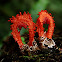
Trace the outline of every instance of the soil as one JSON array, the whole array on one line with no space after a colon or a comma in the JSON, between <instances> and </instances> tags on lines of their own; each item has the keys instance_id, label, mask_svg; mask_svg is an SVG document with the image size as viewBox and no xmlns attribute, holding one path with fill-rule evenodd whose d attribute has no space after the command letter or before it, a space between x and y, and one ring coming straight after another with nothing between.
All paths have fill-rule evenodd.
<instances>
[{"instance_id":1,"label":"soil","mask_svg":"<svg viewBox=\"0 0 62 62\"><path fill-rule=\"evenodd\" d=\"M2 48L1 49L2 56L1 54L0 58L0 62L62 62L62 31L58 30L56 30L53 35L53 38L56 44L56 47L51 48L47 48L43 49L43 47L41 50L33 51L30 52L24 51L22 54L21 50L20 50L18 45L17 42L16 43L12 36L8 37L7 40L3 41L3 45L4 44ZM24 34L22 37L26 38L25 39L26 44L29 40L29 36L27 34ZM37 34L36 32L35 38L39 36Z\"/></svg>"}]
</instances>

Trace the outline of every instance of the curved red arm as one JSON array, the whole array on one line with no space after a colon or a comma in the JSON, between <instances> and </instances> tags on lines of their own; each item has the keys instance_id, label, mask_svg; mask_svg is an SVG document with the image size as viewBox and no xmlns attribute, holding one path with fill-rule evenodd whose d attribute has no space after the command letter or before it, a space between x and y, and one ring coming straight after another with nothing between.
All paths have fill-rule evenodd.
<instances>
[{"instance_id":1,"label":"curved red arm","mask_svg":"<svg viewBox=\"0 0 62 62\"><path fill-rule=\"evenodd\" d=\"M44 11L42 10L43 11L39 12L38 16L39 14L39 16L37 20L37 31L39 35L39 37L43 36L44 32L43 24L46 24L44 23L49 24L47 34L46 32L46 37L50 39L51 39L54 31L55 24L52 16L51 17L51 12L49 15L48 13L45 9Z\"/></svg>"},{"instance_id":2,"label":"curved red arm","mask_svg":"<svg viewBox=\"0 0 62 62\"><path fill-rule=\"evenodd\" d=\"M34 41L34 32L35 34L34 29L35 31L34 23L31 17L31 14L27 13L27 15L25 11L22 16L21 12L20 11L20 16L18 13L15 18L13 15L11 19L10 17L10 20L7 20L12 22L10 23L13 23L11 26L12 33L10 34L12 34L14 39L16 40L14 41L18 41L17 42L21 49L21 47L25 44L23 44L21 39L20 32L18 32L17 28L21 29L23 27L26 29L28 25L29 31L29 44L28 42L29 46L32 46L32 42Z\"/></svg>"}]
</instances>

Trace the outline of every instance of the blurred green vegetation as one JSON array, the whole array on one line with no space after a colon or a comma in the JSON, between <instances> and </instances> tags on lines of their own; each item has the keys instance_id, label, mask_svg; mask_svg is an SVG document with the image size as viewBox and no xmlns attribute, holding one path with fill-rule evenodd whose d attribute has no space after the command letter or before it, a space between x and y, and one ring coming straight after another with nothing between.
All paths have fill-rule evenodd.
<instances>
[{"instance_id":1,"label":"blurred green vegetation","mask_svg":"<svg viewBox=\"0 0 62 62\"><path fill-rule=\"evenodd\" d=\"M45 10L46 9L50 14L51 12L53 17L54 15L55 24L56 28L55 26L56 29L61 29L62 27L62 0L0 0L0 49L2 45L2 40L3 40L7 39L5 38L11 35L10 33L11 33L10 27L11 23L7 21L9 20L9 18L13 17L11 16L16 16L16 14L18 14L20 12L24 13L22 12L26 11L27 12L28 11L31 15L34 22L36 22L36 20L38 16L38 14L37 16L38 12L42 11L40 10ZM23 28L21 31L22 36L25 32L28 32Z\"/></svg>"},{"instance_id":2,"label":"blurred green vegetation","mask_svg":"<svg viewBox=\"0 0 62 62\"><path fill-rule=\"evenodd\" d=\"M21 37L21 39L24 45L25 43L26 45L25 38L24 37Z\"/></svg>"}]
</instances>

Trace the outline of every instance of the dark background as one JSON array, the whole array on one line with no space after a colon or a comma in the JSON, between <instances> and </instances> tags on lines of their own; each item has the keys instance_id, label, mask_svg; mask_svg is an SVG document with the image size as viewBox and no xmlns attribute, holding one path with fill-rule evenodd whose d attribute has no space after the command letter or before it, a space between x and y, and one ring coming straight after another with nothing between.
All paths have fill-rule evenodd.
<instances>
[{"instance_id":1,"label":"dark background","mask_svg":"<svg viewBox=\"0 0 62 62\"><path fill-rule=\"evenodd\" d=\"M10 27L11 23L7 21L10 20L8 19L12 17L13 16L17 16L15 15L20 13L18 12L22 12L22 14L25 10L27 12L28 11L31 15L34 22L36 22L37 17L38 19L38 14L37 16L38 12L40 12L42 10L46 10L50 13L51 13L54 18L55 22L55 27L56 25L55 29L62 30L62 0L0 0L0 48L1 48L3 44L2 41L2 40L6 40L6 38L12 34L10 34L11 32ZM25 29L22 29L21 34L24 34L26 32Z\"/></svg>"}]
</instances>

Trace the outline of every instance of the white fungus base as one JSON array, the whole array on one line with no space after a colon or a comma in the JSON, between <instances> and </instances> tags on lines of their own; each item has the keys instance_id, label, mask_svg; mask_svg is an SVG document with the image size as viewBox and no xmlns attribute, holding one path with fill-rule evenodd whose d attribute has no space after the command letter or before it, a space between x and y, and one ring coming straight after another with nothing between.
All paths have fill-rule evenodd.
<instances>
[{"instance_id":1,"label":"white fungus base","mask_svg":"<svg viewBox=\"0 0 62 62\"><path fill-rule=\"evenodd\" d=\"M33 46L29 46L28 44L23 45L21 49L21 51L25 51L23 50L30 51L35 51L39 49L36 41L33 41Z\"/></svg>"},{"instance_id":2,"label":"white fungus base","mask_svg":"<svg viewBox=\"0 0 62 62\"><path fill-rule=\"evenodd\" d=\"M50 39L50 40L44 37L41 37L40 40L41 42L39 43L42 43L42 47L43 46L47 45L49 48L53 48L54 45L55 47L55 43L53 39Z\"/></svg>"}]
</instances>

